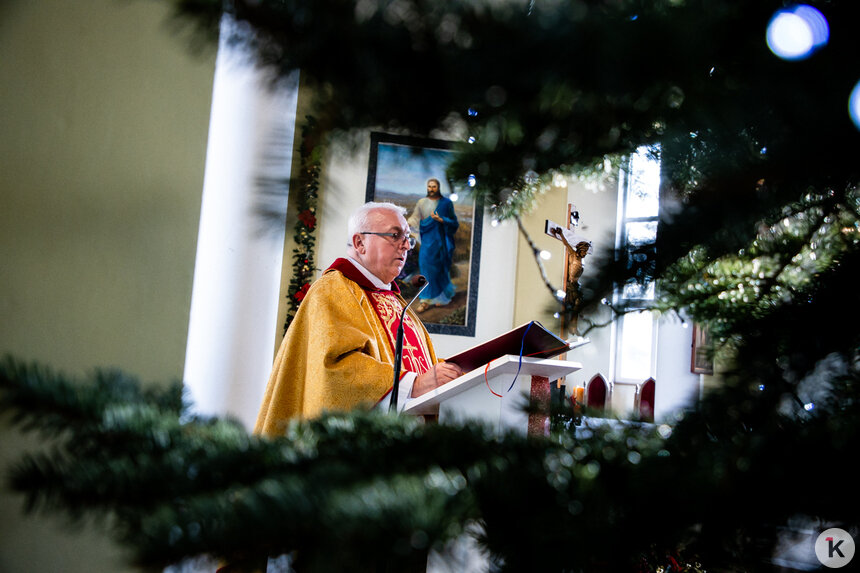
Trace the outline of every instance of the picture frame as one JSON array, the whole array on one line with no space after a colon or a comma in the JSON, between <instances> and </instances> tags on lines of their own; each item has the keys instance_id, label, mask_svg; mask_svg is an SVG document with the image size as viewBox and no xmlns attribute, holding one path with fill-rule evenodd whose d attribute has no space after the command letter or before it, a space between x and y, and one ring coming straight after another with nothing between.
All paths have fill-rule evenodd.
<instances>
[{"instance_id":1,"label":"picture frame","mask_svg":"<svg viewBox=\"0 0 860 573\"><path fill-rule=\"evenodd\" d=\"M714 373L714 368L711 344L707 328L700 324L694 323L692 337L691 368L691 373L711 375Z\"/></svg>"},{"instance_id":2,"label":"picture frame","mask_svg":"<svg viewBox=\"0 0 860 573\"><path fill-rule=\"evenodd\" d=\"M442 196L451 200L457 226L453 236L453 255L448 254L452 264L447 269L453 293L448 303L446 294L428 304L421 298L415 301L412 310L420 310L419 315L429 332L449 335L474 336L477 316L483 208L470 191L467 181L459 182L451 181L447 176L447 167L456 155L451 141L372 132L371 137L366 196L366 201L391 202L406 209L406 216L414 235L419 242L409 254L406 264L397 281L404 299L410 301L418 292L411 279L419 274L432 278L429 292L435 292L437 284L445 282L445 277L439 278L440 267L430 268L426 259L427 269L421 270L421 249L423 245L445 245L446 241L432 235L433 222L424 217L426 236L422 238L421 216L415 210L419 200L427 196L427 179L434 178L439 181Z\"/></svg>"}]
</instances>

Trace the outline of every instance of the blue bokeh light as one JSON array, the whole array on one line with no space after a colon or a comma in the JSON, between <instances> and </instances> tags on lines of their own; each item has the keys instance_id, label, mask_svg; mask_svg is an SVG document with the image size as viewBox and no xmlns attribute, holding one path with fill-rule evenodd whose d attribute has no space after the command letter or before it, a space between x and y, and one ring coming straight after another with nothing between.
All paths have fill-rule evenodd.
<instances>
[{"instance_id":1,"label":"blue bokeh light","mask_svg":"<svg viewBox=\"0 0 860 573\"><path fill-rule=\"evenodd\" d=\"M823 14L818 9L803 4L786 7L776 12L769 22L767 30L767 43L770 50L779 57L786 60L800 60L808 57L817 50L827 44L829 37L829 25Z\"/></svg>"},{"instance_id":2,"label":"blue bokeh light","mask_svg":"<svg viewBox=\"0 0 860 573\"><path fill-rule=\"evenodd\" d=\"M849 114L853 122L858 129L860 129L860 80L855 85L850 94L848 108L849 106Z\"/></svg>"}]
</instances>

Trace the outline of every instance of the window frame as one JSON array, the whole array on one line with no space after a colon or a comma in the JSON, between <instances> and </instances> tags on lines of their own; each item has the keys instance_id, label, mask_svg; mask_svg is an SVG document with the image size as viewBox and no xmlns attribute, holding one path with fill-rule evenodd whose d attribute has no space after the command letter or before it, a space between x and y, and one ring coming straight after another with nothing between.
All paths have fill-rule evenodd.
<instances>
[{"instance_id":1,"label":"window frame","mask_svg":"<svg viewBox=\"0 0 860 573\"><path fill-rule=\"evenodd\" d=\"M655 236L659 231L660 195L659 159L660 149L652 150L647 146L640 146L635 153L629 155L619 170L618 185L618 200L616 230L616 253L629 252L631 245L628 240L628 232L631 224L656 223ZM650 377L656 377L658 341L658 319L645 309L656 294L656 284L652 282L647 287L647 297L632 297L625 295L625 284L617 284L613 292L613 305L617 308L622 308L630 313L647 312L651 315L650 353L650 363L645 374L633 376L621 376L627 370L624 365L625 358L629 359L630 354L624 352L623 346L625 322L633 322L627 319L627 314L621 315L612 323L611 336L611 379L615 382L626 384L638 384ZM635 180L632 173L637 156L656 152L658 165L658 174L656 183L657 203L653 215L644 215L632 216L628 215Z\"/></svg>"}]
</instances>

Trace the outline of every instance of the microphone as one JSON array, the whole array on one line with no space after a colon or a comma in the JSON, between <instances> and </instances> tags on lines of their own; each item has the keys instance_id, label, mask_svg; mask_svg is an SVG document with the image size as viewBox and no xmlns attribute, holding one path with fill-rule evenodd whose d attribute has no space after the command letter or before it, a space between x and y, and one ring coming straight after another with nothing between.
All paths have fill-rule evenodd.
<instances>
[{"instance_id":1,"label":"microphone","mask_svg":"<svg viewBox=\"0 0 860 573\"><path fill-rule=\"evenodd\" d=\"M411 281L412 285L421 287L418 292L403 309L401 314L400 321L396 338L394 364L394 375L389 408L389 412L396 411L398 399L404 332L404 319L407 310L429 284L423 275L417 275Z\"/></svg>"}]
</instances>

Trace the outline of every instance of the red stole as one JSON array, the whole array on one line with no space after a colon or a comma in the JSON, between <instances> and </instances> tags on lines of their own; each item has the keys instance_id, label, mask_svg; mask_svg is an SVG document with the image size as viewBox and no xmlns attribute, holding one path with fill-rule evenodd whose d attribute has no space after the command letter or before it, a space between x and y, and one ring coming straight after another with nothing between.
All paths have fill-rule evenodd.
<instances>
[{"instance_id":1,"label":"red stole","mask_svg":"<svg viewBox=\"0 0 860 573\"><path fill-rule=\"evenodd\" d=\"M349 279L355 282L364 289L388 336L388 341L394 356L396 337L404 304L402 299L399 295L399 288L396 283L392 282L390 291L376 288L349 260L339 258L325 271L338 270ZM404 330L402 360L401 371L422 374L430 369L432 364L428 347L421 328L417 326L412 317L407 313L404 320Z\"/></svg>"}]
</instances>

